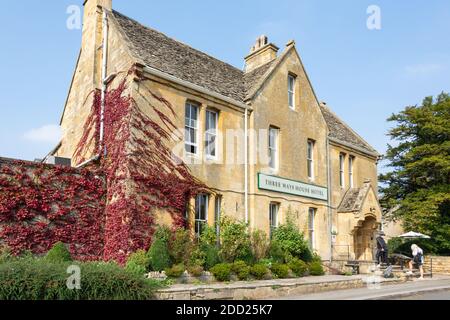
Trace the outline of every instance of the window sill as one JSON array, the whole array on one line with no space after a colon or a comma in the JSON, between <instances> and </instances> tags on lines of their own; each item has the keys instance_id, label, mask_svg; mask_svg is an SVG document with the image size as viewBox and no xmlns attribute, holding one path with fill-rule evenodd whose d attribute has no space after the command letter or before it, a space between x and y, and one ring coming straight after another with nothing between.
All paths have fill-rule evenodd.
<instances>
[{"instance_id":1,"label":"window sill","mask_svg":"<svg viewBox=\"0 0 450 320\"><path fill-rule=\"evenodd\" d=\"M213 163L217 163L219 161L218 157L208 156L206 156L205 159L208 162Z\"/></svg>"}]
</instances>

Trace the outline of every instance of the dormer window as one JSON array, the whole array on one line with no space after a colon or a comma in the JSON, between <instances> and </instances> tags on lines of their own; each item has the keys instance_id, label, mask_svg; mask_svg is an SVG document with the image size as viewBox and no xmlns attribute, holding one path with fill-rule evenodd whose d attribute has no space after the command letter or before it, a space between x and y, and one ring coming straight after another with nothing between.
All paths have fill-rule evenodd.
<instances>
[{"instance_id":1,"label":"dormer window","mask_svg":"<svg viewBox=\"0 0 450 320\"><path fill-rule=\"evenodd\" d=\"M288 76L288 100L289 106L291 109L295 109L295 92L296 78L294 75L290 74Z\"/></svg>"}]
</instances>

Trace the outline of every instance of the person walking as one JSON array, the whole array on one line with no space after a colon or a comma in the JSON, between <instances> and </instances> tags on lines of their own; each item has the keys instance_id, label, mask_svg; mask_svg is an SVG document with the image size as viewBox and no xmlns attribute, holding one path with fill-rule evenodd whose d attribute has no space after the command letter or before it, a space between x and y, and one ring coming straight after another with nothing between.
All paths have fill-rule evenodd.
<instances>
[{"instance_id":1,"label":"person walking","mask_svg":"<svg viewBox=\"0 0 450 320\"><path fill-rule=\"evenodd\" d=\"M377 246L376 261L377 259L378 268L381 267L381 264L388 264L388 248L386 243L383 237L386 234L382 231L380 231L376 239Z\"/></svg>"},{"instance_id":2,"label":"person walking","mask_svg":"<svg viewBox=\"0 0 450 320\"><path fill-rule=\"evenodd\" d=\"M424 278L424 273L423 268L424 260L423 251L418 245L414 244L413 243L411 247L413 258L413 259L409 261L409 266L410 270L407 274L413 275L413 267L414 265L418 267L420 272L420 276L419 280L423 280Z\"/></svg>"}]
</instances>

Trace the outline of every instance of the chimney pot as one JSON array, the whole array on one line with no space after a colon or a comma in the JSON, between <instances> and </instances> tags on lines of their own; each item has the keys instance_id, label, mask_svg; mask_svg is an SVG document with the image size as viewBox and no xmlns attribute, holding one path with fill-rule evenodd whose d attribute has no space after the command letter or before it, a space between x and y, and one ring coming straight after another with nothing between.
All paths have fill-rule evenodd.
<instances>
[{"instance_id":1,"label":"chimney pot","mask_svg":"<svg viewBox=\"0 0 450 320\"><path fill-rule=\"evenodd\" d=\"M279 48L273 44L269 43L268 36L262 35L256 39L255 45L251 48L250 53L245 59L246 64L245 69L246 72L249 72L275 59L276 59Z\"/></svg>"}]
</instances>

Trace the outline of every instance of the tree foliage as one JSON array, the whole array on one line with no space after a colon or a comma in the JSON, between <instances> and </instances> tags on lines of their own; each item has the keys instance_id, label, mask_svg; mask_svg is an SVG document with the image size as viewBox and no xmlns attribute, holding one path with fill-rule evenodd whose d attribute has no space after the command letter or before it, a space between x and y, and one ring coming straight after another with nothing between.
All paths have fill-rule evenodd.
<instances>
[{"instance_id":1,"label":"tree foliage","mask_svg":"<svg viewBox=\"0 0 450 320\"><path fill-rule=\"evenodd\" d=\"M396 126L389 131L390 138L398 143L394 146L389 144L385 159L392 171L380 176L382 200L382 204L386 210L393 209L387 219L401 219L405 228L430 235L435 249L439 253L446 254L450 253L450 98L448 94L442 93L435 99L428 97L424 99L422 105L409 107L397 114L392 115L387 121L395 122Z\"/></svg>"}]
</instances>

